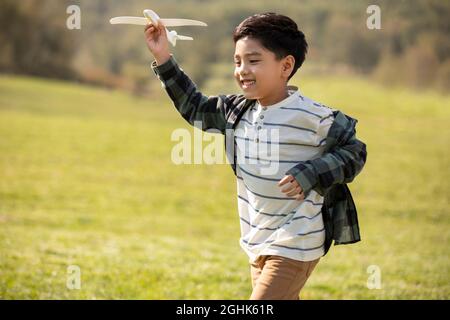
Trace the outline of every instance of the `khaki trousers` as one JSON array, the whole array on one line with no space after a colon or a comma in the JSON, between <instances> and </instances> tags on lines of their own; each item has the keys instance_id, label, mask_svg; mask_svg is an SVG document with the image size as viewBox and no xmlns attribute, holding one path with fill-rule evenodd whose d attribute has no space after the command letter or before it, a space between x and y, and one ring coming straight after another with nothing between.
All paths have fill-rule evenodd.
<instances>
[{"instance_id":1,"label":"khaki trousers","mask_svg":"<svg viewBox=\"0 0 450 320\"><path fill-rule=\"evenodd\" d=\"M251 274L253 291L249 300L298 300L300 292L320 259L321 258L311 261L300 261L284 257L273 255L259 256L255 262L251 263Z\"/></svg>"}]
</instances>

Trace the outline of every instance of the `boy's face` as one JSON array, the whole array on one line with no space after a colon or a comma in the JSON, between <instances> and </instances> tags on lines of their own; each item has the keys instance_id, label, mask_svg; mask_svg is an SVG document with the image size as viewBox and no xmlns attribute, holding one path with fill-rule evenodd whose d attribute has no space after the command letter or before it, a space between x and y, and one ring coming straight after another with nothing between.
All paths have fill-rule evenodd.
<instances>
[{"instance_id":1,"label":"boy's face","mask_svg":"<svg viewBox=\"0 0 450 320\"><path fill-rule=\"evenodd\" d=\"M284 98L286 93L286 86L288 77L292 70L295 61L292 56L288 56L280 60L277 60L275 54L266 48L256 39L245 37L236 42L234 59L235 63L235 67L234 76L244 95L248 99L257 99L262 105L269 105L277 102Z\"/></svg>"}]
</instances>

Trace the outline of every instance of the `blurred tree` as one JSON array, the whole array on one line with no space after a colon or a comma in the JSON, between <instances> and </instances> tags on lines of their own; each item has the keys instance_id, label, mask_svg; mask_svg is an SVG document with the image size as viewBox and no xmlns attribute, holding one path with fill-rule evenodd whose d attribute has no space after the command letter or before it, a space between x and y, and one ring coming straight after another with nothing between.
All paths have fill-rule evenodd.
<instances>
[{"instance_id":1,"label":"blurred tree","mask_svg":"<svg viewBox=\"0 0 450 320\"><path fill-rule=\"evenodd\" d=\"M203 20L208 23L208 28L183 27L172 29L195 38L195 42L181 42L171 51L197 84L202 87L212 76L222 78L218 73L229 68L232 75L234 46L232 35L234 28L245 18L255 13L274 12L289 15L305 33L309 44L309 50L305 67L320 72L333 73L341 70L374 74L385 82L396 82L414 85L429 86L439 83L442 88L447 82L450 52L450 1L434 0L410 0L406 1L366 0L355 1L345 0L328 1L322 0L248 0L237 5L227 0L204 1L200 0L168 0L151 3L145 0L110 1L106 0L1 0L0 5L0 71L27 73L46 76L71 77L72 60L78 72L96 83L104 82L108 85L131 83L142 87L145 75L152 76L149 65L153 58L146 48L142 29L138 26L111 26L108 22L111 17L118 15L141 15L143 9L150 7L163 17L179 17ZM65 29L65 8L69 3L80 5L82 12L82 30L74 32ZM381 30L369 30L366 26L367 8L371 3L381 7ZM129 71L143 68L143 72ZM136 92L145 92L139 87ZM427 81L416 80L422 78Z\"/></svg>"},{"instance_id":2,"label":"blurred tree","mask_svg":"<svg viewBox=\"0 0 450 320\"><path fill-rule=\"evenodd\" d=\"M19 2L11 0L3 0L0 4L0 37L2 45L5 49L0 56L0 70L8 72L37 75L47 77L53 77L71 79L75 78L76 74L71 66L71 61L76 48L76 42L72 32L66 28L66 10L67 4L63 1L54 2L50 8L49 2L45 3L35 0L27 0ZM55 10L58 14L54 14Z\"/></svg>"}]
</instances>

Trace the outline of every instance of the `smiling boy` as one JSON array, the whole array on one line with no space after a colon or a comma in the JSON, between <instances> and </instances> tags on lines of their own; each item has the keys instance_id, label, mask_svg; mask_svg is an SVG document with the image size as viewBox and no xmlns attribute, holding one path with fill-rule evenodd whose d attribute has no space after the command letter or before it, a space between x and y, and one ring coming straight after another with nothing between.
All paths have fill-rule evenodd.
<instances>
[{"instance_id":1,"label":"smiling boy","mask_svg":"<svg viewBox=\"0 0 450 320\"><path fill-rule=\"evenodd\" d=\"M302 95L296 87L289 86L288 82L304 62L307 50L307 43L304 35L293 20L285 16L273 13L251 15L237 26L233 35L235 46L234 60L235 68L234 77L244 94L204 96L179 66L170 52L164 26L155 27L149 24L145 29L147 46L155 58L151 68L159 78L178 111L191 124L201 120L203 130L216 129L225 135L225 147L237 180L238 207L241 232L240 245L249 257L253 289L250 299L299 299L299 294L321 257L326 254L332 242L339 244L353 243L360 240L356 208L346 184L352 181L364 166L367 154L365 144L356 138L356 120L338 111L322 105ZM269 173L265 168L274 162L277 168ZM260 153L269 145L276 152Z\"/></svg>"}]
</instances>

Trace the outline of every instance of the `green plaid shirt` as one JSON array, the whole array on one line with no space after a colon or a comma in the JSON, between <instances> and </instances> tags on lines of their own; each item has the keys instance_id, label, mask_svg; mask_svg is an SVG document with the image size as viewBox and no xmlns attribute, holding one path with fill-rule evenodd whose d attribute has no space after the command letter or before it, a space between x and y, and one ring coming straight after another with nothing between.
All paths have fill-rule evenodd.
<instances>
[{"instance_id":1,"label":"green plaid shirt","mask_svg":"<svg viewBox=\"0 0 450 320\"><path fill-rule=\"evenodd\" d=\"M325 243L325 255L334 241L334 245L354 243L360 241L360 234L356 207L347 184L351 182L362 169L366 161L367 153L365 144L356 138L356 120L337 110L333 112L335 119L326 138L325 151L321 157L306 161L301 161L285 173L294 176L306 194L313 189L325 198L322 212L326 236ZM184 119L192 125L197 121L202 124L202 130L206 131L212 129L218 130L225 135L225 148L228 159L236 175L236 158L235 153L234 130L237 124L247 109L257 101L245 99L243 95L230 95L206 96L201 93L193 82L178 65L173 55L167 62L159 66L153 61L151 66L154 73L158 76L174 105Z\"/></svg>"}]
</instances>

